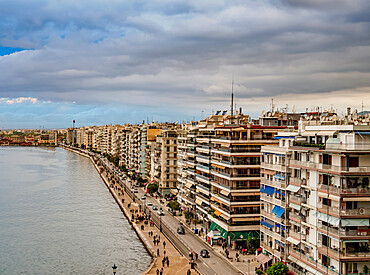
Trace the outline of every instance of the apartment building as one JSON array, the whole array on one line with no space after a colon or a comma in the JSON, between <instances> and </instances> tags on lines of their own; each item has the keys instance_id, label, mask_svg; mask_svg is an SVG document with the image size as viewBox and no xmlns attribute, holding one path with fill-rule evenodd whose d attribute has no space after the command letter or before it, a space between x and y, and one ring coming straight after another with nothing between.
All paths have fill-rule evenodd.
<instances>
[{"instance_id":1,"label":"apartment building","mask_svg":"<svg viewBox=\"0 0 370 275\"><path fill-rule=\"evenodd\" d=\"M160 135L157 136L153 151L151 163L152 163L151 180L157 182L159 186L159 193L163 195L168 195L171 193L171 189L175 189L177 184L177 130L163 130Z\"/></svg>"},{"instance_id":2,"label":"apartment building","mask_svg":"<svg viewBox=\"0 0 370 275\"><path fill-rule=\"evenodd\" d=\"M294 139L298 132L293 129L288 129L283 132L278 132L274 139L279 141L279 146L263 146L261 149L261 180L260 199L261 205L260 245L264 253L269 256L273 263L287 260L287 256L286 241L289 222L287 216L288 202L286 190L290 173L289 166L289 162L291 154L289 147L293 145Z\"/></svg>"},{"instance_id":3,"label":"apartment building","mask_svg":"<svg viewBox=\"0 0 370 275\"><path fill-rule=\"evenodd\" d=\"M290 161L291 175L287 189L289 198L289 219L291 223L287 240L289 253L288 260L297 273L302 272L308 274L351 274L364 273L364 266L370 267L370 252L369 247L370 233L370 190L369 186L370 166L370 125L321 125L319 126L307 126L300 136L296 140L295 146L290 147L292 157Z\"/></svg>"},{"instance_id":4,"label":"apartment building","mask_svg":"<svg viewBox=\"0 0 370 275\"><path fill-rule=\"evenodd\" d=\"M260 168L261 146L277 144L279 142L273 138L281 127L270 127L257 125L236 123L236 124L229 123L224 126L215 127L215 137L211 139L211 151L212 155L211 166L211 207L214 212L208 216L212 223L210 229L215 229L226 233L221 236L227 236L226 241L234 247L244 244L248 236L259 237L260 221Z\"/></svg>"}]
</instances>

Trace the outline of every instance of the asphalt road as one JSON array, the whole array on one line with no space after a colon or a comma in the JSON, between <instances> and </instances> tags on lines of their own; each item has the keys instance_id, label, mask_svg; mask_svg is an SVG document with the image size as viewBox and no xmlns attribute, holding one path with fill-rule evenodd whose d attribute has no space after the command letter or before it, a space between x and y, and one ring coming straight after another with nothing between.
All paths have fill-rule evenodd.
<instances>
[{"instance_id":1,"label":"asphalt road","mask_svg":"<svg viewBox=\"0 0 370 275\"><path fill-rule=\"evenodd\" d=\"M210 254L209 258L198 257L197 268L203 275L231 275L244 274L239 272L228 262L193 234L190 230L185 227L186 234L181 235L176 233L179 226L179 221L168 212L166 207L158 202L154 197L148 196L144 201L139 199L146 193L142 189L138 188L138 193L134 193L139 200L145 205L149 202L162 208L165 213L164 216L159 217L156 210L152 210L152 206L146 206L151 212L152 218L158 225L158 220L161 220L163 232L168 238L172 240L173 243L186 258L190 249L199 254L201 249L207 249ZM129 179L119 176L116 172L116 179L120 178L122 183L132 190L131 186L133 183ZM115 170L114 166L107 163L106 164L111 171Z\"/></svg>"}]
</instances>

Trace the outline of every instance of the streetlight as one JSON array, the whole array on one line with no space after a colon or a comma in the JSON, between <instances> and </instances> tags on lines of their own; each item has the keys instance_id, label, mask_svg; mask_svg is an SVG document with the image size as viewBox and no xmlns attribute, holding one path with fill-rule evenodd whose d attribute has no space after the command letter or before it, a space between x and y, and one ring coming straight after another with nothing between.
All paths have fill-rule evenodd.
<instances>
[{"instance_id":1,"label":"streetlight","mask_svg":"<svg viewBox=\"0 0 370 275\"><path fill-rule=\"evenodd\" d=\"M115 264L112 266L113 272L114 275L116 274L117 266Z\"/></svg>"}]
</instances>

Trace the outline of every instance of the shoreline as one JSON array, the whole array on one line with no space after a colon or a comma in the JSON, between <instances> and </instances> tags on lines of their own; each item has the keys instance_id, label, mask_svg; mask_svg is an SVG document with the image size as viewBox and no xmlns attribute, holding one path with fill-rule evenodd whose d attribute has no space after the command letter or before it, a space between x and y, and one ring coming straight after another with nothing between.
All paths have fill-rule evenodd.
<instances>
[{"instance_id":1,"label":"shoreline","mask_svg":"<svg viewBox=\"0 0 370 275\"><path fill-rule=\"evenodd\" d=\"M62 146L59 147L69 151L77 154L84 157L89 158L106 186L118 205L121 210L124 214L127 220L143 244L147 251L151 257L151 260L148 266L141 274L145 274L149 273L152 269L158 258L156 257L154 249L151 245L149 241L145 236L136 223L131 221L131 217L128 210L124 206L121 202L115 191L111 188L109 184L109 180L102 174L99 167L92 157L88 155L77 150ZM128 198L131 198L128 196L127 194ZM124 192L126 191L121 191Z\"/></svg>"}]
</instances>

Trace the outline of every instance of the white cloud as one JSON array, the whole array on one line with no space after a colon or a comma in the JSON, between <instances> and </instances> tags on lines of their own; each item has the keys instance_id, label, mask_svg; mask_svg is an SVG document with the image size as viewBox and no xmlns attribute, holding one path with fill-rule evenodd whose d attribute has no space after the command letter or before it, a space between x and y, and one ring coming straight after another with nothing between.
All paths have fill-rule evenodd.
<instances>
[{"instance_id":1,"label":"white cloud","mask_svg":"<svg viewBox=\"0 0 370 275\"><path fill-rule=\"evenodd\" d=\"M4 103L10 105L15 104L19 104L29 102L33 104L35 104L39 101L38 100L37 98L27 97L20 97L16 98L0 98L0 103Z\"/></svg>"}]
</instances>

